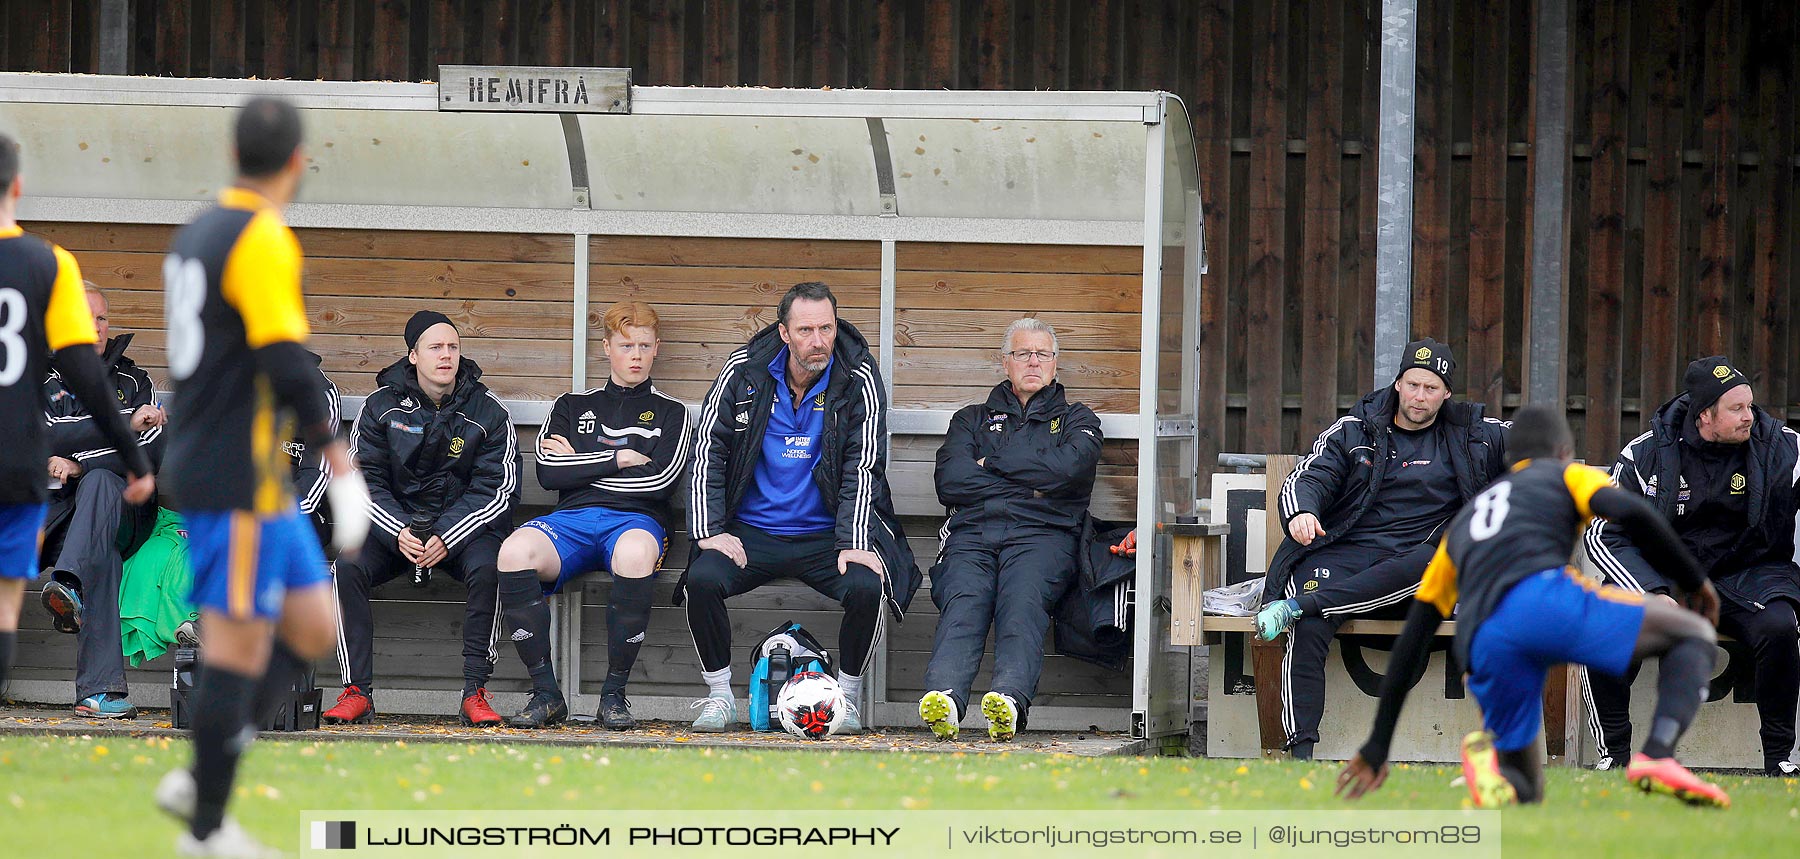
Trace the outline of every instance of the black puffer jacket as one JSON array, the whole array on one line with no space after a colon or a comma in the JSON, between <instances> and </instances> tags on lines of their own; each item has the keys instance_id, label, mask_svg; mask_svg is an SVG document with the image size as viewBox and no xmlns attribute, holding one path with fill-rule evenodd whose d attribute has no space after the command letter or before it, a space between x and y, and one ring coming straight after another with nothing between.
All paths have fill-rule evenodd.
<instances>
[{"instance_id":1,"label":"black puffer jacket","mask_svg":"<svg viewBox=\"0 0 1800 859\"><path fill-rule=\"evenodd\" d=\"M1054 382L1036 394L1023 408L1008 381L996 385L985 403L965 406L953 415L937 457L935 484L939 501L951 512L944 530L950 538L969 537L997 546L1009 532L1019 528L1047 529L1074 535L1089 505L1102 443L1100 421L1088 406L1068 401L1063 385Z\"/></svg>"},{"instance_id":2,"label":"black puffer jacket","mask_svg":"<svg viewBox=\"0 0 1800 859\"><path fill-rule=\"evenodd\" d=\"M442 404L432 404L418 385L415 367L404 358L382 371L376 379L382 386L368 397L351 433L351 453L363 470L373 504L371 513L375 527L395 539L416 512L436 517L432 531L453 555L472 537L491 529L503 535L511 531L511 512L519 500L521 459L513 426L507 409L479 380L482 371L472 359L462 357L454 389Z\"/></svg>"},{"instance_id":3,"label":"black puffer jacket","mask_svg":"<svg viewBox=\"0 0 1800 859\"><path fill-rule=\"evenodd\" d=\"M1303 558L1335 542L1371 507L1380 491L1390 450L1398 394L1390 387L1370 392L1346 415L1319 435L1310 451L1283 483L1278 509L1285 535L1289 521L1303 512L1317 515L1326 533L1305 547L1286 535L1271 562L1263 592L1265 604L1283 598L1292 571ZM1446 402L1437 416L1447 432L1461 502L1467 502L1505 470L1505 433L1510 424L1484 415L1483 403Z\"/></svg>"},{"instance_id":4,"label":"black puffer jacket","mask_svg":"<svg viewBox=\"0 0 1800 859\"><path fill-rule=\"evenodd\" d=\"M1717 558L1708 574L1717 579L1721 593L1741 595L1744 601L1765 602L1776 595L1800 600L1800 568L1795 567L1795 517L1800 505L1796 490L1797 467L1800 463L1800 434L1757 407L1749 441L1743 485L1684 486L1682 479L1683 432L1691 425L1688 394L1682 393L1658 408L1649 431L1632 440L1620 453L1611 473L1620 487L1646 498L1682 531L1678 518L1683 504L1698 505L1702 499L1738 490L1747 494L1746 529L1728 546L1707 547L1695 553ZM1621 574L1620 550L1631 545L1620 531L1597 520L1584 541L1594 562L1616 582ZM1748 570L1759 570L1760 583L1738 582L1736 574ZM1622 571L1631 579L1641 578L1643 571ZM1683 539L1692 546L1692 535L1682 532Z\"/></svg>"},{"instance_id":5,"label":"black puffer jacket","mask_svg":"<svg viewBox=\"0 0 1800 859\"><path fill-rule=\"evenodd\" d=\"M837 548L876 551L886 568L889 608L900 619L923 579L894 511L885 472L887 459L886 396L876 360L857 328L839 318L830 382L825 394L826 425L812 476L836 522ZM771 412L777 381L767 368L784 347L776 324L770 324L727 358L723 370L703 401L696 429L688 517L696 555L699 540L722 533L735 515L752 480ZM677 604L684 598L685 573L676 593Z\"/></svg>"}]
</instances>

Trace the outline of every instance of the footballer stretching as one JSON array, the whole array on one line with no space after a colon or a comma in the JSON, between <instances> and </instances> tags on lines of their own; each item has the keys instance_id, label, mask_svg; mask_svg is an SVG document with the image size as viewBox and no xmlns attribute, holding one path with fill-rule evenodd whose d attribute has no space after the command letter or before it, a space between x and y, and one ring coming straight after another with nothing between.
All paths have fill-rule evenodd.
<instances>
[{"instance_id":1,"label":"footballer stretching","mask_svg":"<svg viewBox=\"0 0 1800 859\"><path fill-rule=\"evenodd\" d=\"M1697 713L1713 669L1718 596L1662 515L1647 503L1611 484L1606 472L1572 463L1573 441L1563 416L1545 406L1530 406L1516 415L1507 452L1514 465L1455 517L1423 579L1384 680L1373 732L1338 779L1338 792L1353 799L1379 787L1386 778L1389 747L1407 691L1425 667L1433 630L1455 610L1457 621L1455 656L1469 671L1468 685L1481 707L1485 729L1463 739L1463 768L1475 805L1487 807L1542 799L1542 761L1537 751L1546 670L1555 663L1575 663L1613 674L1623 673L1634 659L1658 655L1661 665L1657 704L1648 741L1627 767L1627 779L1644 791L1670 794L1694 804L1728 806L1727 794L1675 762L1673 749ZM1587 581L1567 564L1582 529L1597 515L1626 530L1663 574L1681 587L1694 611Z\"/></svg>"}]
</instances>

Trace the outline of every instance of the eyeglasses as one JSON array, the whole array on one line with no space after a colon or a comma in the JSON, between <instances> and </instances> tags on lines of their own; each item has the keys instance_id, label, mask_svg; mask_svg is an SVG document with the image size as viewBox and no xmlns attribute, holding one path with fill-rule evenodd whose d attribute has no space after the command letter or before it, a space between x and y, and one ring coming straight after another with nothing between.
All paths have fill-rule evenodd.
<instances>
[{"instance_id":1,"label":"eyeglasses","mask_svg":"<svg viewBox=\"0 0 1800 859\"><path fill-rule=\"evenodd\" d=\"M1038 350L1019 350L1015 351L1003 352L1003 355L1015 361L1023 363L1035 357L1039 362L1046 363L1056 359L1057 352Z\"/></svg>"}]
</instances>

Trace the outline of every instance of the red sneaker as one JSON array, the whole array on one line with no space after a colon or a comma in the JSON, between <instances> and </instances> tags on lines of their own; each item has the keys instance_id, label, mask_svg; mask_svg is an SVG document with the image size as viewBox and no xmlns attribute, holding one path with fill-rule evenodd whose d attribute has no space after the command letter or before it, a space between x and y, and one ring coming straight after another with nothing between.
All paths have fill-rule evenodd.
<instances>
[{"instance_id":1,"label":"red sneaker","mask_svg":"<svg viewBox=\"0 0 1800 859\"><path fill-rule=\"evenodd\" d=\"M1730 804L1729 796L1716 785L1703 780L1672 758L1651 758L1640 752L1633 755L1626 771L1627 780L1647 793L1661 793L1673 796L1692 805L1705 805L1727 809Z\"/></svg>"},{"instance_id":2,"label":"red sneaker","mask_svg":"<svg viewBox=\"0 0 1800 859\"><path fill-rule=\"evenodd\" d=\"M357 686L351 685L344 688L335 705L320 715L326 724L364 724L373 722L374 712L371 697Z\"/></svg>"},{"instance_id":3,"label":"red sneaker","mask_svg":"<svg viewBox=\"0 0 1800 859\"><path fill-rule=\"evenodd\" d=\"M461 721L464 726L475 727L496 727L503 724L503 719L491 706L489 693L484 687L463 698L461 706Z\"/></svg>"},{"instance_id":4,"label":"red sneaker","mask_svg":"<svg viewBox=\"0 0 1800 859\"><path fill-rule=\"evenodd\" d=\"M1474 731L1464 737L1461 748L1462 766L1467 787L1474 805L1481 808L1494 808L1518 803L1516 789L1499 770L1498 753L1493 744L1494 736L1486 731Z\"/></svg>"}]
</instances>

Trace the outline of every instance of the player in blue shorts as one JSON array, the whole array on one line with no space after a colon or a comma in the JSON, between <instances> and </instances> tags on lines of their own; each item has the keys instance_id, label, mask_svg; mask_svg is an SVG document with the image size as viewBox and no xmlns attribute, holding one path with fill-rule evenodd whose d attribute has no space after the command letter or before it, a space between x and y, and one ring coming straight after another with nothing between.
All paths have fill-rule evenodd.
<instances>
[{"instance_id":1,"label":"player in blue shorts","mask_svg":"<svg viewBox=\"0 0 1800 859\"><path fill-rule=\"evenodd\" d=\"M125 500L136 505L150 499L156 490L150 463L112 403L114 397L94 345L98 339L76 260L67 251L37 237L25 235L15 219L22 188L18 143L0 134L0 437L8 442L0 446L0 687L4 687L17 637L17 625L26 582L39 576L38 558L45 520L50 447L46 429L45 379L53 362L67 386L96 419L109 444L122 453L131 478L124 492Z\"/></svg>"},{"instance_id":2,"label":"player in blue shorts","mask_svg":"<svg viewBox=\"0 0 1800 859\"><path fill-rule=\"evenodd\" d=\"M188 856L259 857L271 852L224 815L245 737L266 705L281 699L310 661L329 653L337 638L329 573L311 522L298 511L284 443L298 435L309 448L319 450L333 477L325 491L334 517L334 544L341 553L360 546L369 524L367 494L317 383L316 363L303 346L310 332L301 298L301 248L280 214L296 192L304 164L299 111L286 101L257 97L240 109L235 124L237 179L210 208L177 233L163 267L168 366L175 385L169 446L162 473L189 532L188 556L193 568L192 601L201 609L202 663L193 694L193 766L167 774L157 789L158 806L189 824L177 847Z\"/></svg>"},{"instance_id":3,"label":"player in blue shorts","mask_svg":"<svg viewBox=\"0 0 1800 859\"><path fill-rule=\"evenodd\" d=\"M1656 655L1660 660L1659 694L1649 738L1627 768L1627 779L1642 790L1670 794L1691 803L1727 807L1730 799L1717 786L1700 779L1674 759L1674 748L1703 701L1714 664L1719 597L1668 523L1651 505L1612 484L1604 471L1572 463L1573 437L1560 411L1533 405L1516 414L1506 453L1514 465L1455 517L1426 572L1390 661L1371 736L1338 778L1338 792L1353 799L1382 785L1392 735L1408 690L1424 670L1434 629L1456 609L1455 656L1469 671L1468 686L1480 706L1486 730L1469 734L1463 741L1463 770L1475 805L1488 807L1542 799L1542 761L1537 752L1546 671L1553 664L1573 663L1618 676L1636 659ZM1654 562L1658 572L1681 587L1691 610L1591 582L1567 565L1579 535L1596 515L1619 525Z\"/></svg>"},{"instance_id":4,"label":"player in blue shorts","mask_svg":"<svg viewBox=\"0 0 1800 859\"><path fill-rule=\"evenodd\" d=\"M614 576L606 618L609 662L597 718L605 727L620 730L636 727L624 691L649 623L654 575L666 548L672 511L669 503L689 459L690 443L686 406L654 388L650 378L659 343L659 319L653 308L641 302L627 301L613 305L602 318L607 332L603 347L611 369L603 388L559 396L537 442L536 469L541 486L560 491L554 512L526 523L505 540L499 555L499 592L503 613L503 635L513 641L533 680L533 693L523 709L507 721L515 728L537 728L562 722L569 712L550 660L550 612L544 598L585 573L604 569Z\"/></svg>"}]
</instances>

